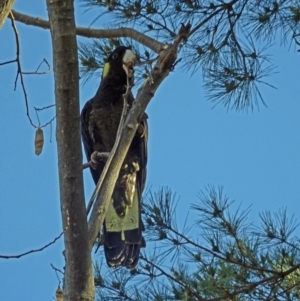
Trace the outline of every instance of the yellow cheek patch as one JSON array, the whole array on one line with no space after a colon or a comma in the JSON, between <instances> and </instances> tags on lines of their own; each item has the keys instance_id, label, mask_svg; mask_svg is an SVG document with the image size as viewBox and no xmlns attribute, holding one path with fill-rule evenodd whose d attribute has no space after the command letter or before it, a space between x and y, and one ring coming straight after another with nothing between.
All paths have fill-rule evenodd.
<instances>
[{"instance_id":1,"label":"yellow cheek patch","mask_svg":"<svg viewBox=\"0 0 300 301\"><path fill-rule=\"evenodd\" d=\"M110 68L110 64L109 63L105 63L105 64L103 68L102 78L105 78L109 72Z\"/></svg>"}]
</instances>

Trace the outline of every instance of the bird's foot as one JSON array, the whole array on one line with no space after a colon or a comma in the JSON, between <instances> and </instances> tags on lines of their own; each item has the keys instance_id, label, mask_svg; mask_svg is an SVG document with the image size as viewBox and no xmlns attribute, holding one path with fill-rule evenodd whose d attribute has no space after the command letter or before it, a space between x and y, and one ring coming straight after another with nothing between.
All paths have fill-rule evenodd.
<instances>
[{"instance_id":1,"label":"bird's foot","mask_svg":"<svg viewBox=\"0 0 300 301\"><path fill-rule=\"evenodd\" d=\"M145 127L141 124L139 124L137 128L137 131L136 132L141 138L145 136L146 132Z\"/></svg>"},{"instance_id":2,"label":"bird's foot","mask_svg":"<svg viewBox=\"0 0 300 301\"><path fill-rule=\"evenodd\" d=\"M145 112L141 114L139 118L139 122L141 122L145 121L149 118L147 112L146 114Z\"/></svg>"},{"instance_id":3,"label":"bird's foot","mask_svg":"<svg viewBox=\"0 0 300 301\"><path fill-rule=\"evenodd\" d=\"M100 163L101 162L105 161L104 162L108 159L109 155L109 153L107 152L101 152L95 151L91 154L91 158L90 165L94 170L97 170L98 167Z\"/></svg>"},{"instance_id":4,"label":"bird's foot","mask_svg":"<svg viewBox=\"0 0 300 301\"><path fill-rule=\"evenodd\" d=\"M146 132L143 122L144 120L145 122L148 118L148 115L144 112L139 119L140 123L137 128L137 131L136 132L141 138L145 136Z\"/></svg>"}]
</instances>

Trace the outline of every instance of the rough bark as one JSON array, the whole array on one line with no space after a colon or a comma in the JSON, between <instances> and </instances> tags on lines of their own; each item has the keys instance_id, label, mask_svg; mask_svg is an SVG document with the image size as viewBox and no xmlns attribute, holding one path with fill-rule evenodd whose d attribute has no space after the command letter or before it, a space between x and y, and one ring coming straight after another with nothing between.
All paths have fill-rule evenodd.
<instances>
[{"instance_id":1,"label":"rough bark","mask_svg":"<svg viewBox=\"0 0 300 301\"><path fill-rule=\"evenodd\" d=\"M3 25L8 15L12 8L15 1L16 0L0 0L0 30Z\"/></svg>"},{"instance_id":2,"label":"rough bark","mask_svg":"<svg viewBox=\"0 0 300 301\"><path fill-rule=\"evenodd\" d=\"M57 116L57 130L56 135L57 141L60 191L61 208L63 225L65 230L64 240L65 244L65 258L66 262L64 296L64 301L73 301L77 300L94 301L94 282L92 266L91 255L88 245L88 233L84 195L82 169L82 156L80 136L79 86L79 79L78 62L73 0L47 0L52 40L55 83L56 112Z\"/></svg>"}]
</instances>

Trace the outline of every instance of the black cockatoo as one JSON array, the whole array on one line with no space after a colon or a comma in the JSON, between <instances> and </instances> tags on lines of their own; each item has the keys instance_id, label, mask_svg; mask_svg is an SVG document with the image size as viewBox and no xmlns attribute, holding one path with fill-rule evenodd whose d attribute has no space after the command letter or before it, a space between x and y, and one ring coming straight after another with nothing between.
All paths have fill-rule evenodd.
<instances>
[{"instance_id":1,"label":"black cockatoo","mask_svg":"<svg viewBox=\"0 0 300 301\"><path fill-rule=\"evenodd\" d=\"M147 147L148 130L146 117L140 123L125 159L118 177L112 196L112 201L107 212L103 226L104 248L106 258L108 266L112 267L125 266L130 269L135 267L139 258L140 248L145 246L145 242L142 235L143 225L141 218L141 198L146 179ZM133 83L133 71L135 56L133 52L127 47L121 46L115 49L108 57L104 66L101 82L95 96L86 103L81 113L81 129L83 142L87 159L91 160L92 166L90 170L95 183L97 184L105 164L105 161L97 161L96 157L94 152L111 152L116 138L117 131L123 108L123 95L126 91L128 82ZM131 91L127 101L130 109L134 101Z\"/></svg>"}]
</instances>

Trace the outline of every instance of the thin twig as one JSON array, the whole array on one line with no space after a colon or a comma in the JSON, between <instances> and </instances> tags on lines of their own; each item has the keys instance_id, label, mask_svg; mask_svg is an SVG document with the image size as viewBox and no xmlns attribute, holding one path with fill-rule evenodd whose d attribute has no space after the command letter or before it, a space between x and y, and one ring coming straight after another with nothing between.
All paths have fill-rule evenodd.
<instances>
[{"instance_id":1,"label":"thin twig","mask_svg":"<svg viewBox=\"0 0 300 301\"><path fill-rule=\"evenodd\" d=\"M35 109L36 115L38 122L40 128L40 120L38 114L38 110Z\"/></svg>"},{"instance_id":2,"label":"thin twig","mask_svg":"<svg viewBox=\"0 0 300 301\"><path fill-rule=\"evenodd\" d=\"M17 259L32 253L40 252L47 248L53 244L62 237L62 236L66 231L68 228L70 223L68 214L67 217L66 225L64 229L54 240L49 243L38 249L34 249L17 255L0 255L0 258L7 259Z\"/></svg>"},{"instance_id":3,"label":"thin twig","mask_svg":"<svg viewBox=\"0 0 300 301\"><path fill-rule=\"evenodd\" d=\"M35 128L37 128L37 127L33 122L31 118L29 113L29 109L27 95L24 82L23 79L22 70L20 60L20 45L18 32L16 27L13 14L10 11L10 16L12 25L15 35L17 51L17 55L16 62L18 67L17 74L15 81L15 87L14 89L16 90L17 81L19 76L20 76L20 79L23 92L25 100L26 108L26 113L31 125Z\"/></svg>"},{"instance_id":4,"label":"thin twig","mask_svg":"<svg viewBox=\"0 0 300 301\"><path fill-rule=\"evenodd\" d=\"M1 63L0 62L0 66L12 63L17 62L17 60L15 59L13 60L8 61Z\"/></svg>"},{"instance_id":5,"label":"thin twig","mask_svg":"<svg viewBox=\"0 0 300 301\"><path fill-rule=\"evenodd\" d=\"M17 72L14 85L14 90L16 90L17 86L18 79L20 78L22 88L25 101L26 110L26 114L30 123L34 128L41 127L45 127L50 124L52 123L52 121L57 117L55 116L48 122L41 126L40 123L39 117L37 111L39 111L50 107L52 106L50 106L40 109L35 108L38 122L38 125L34 124L33 120L31 118L29 110L29 106L27 94L23 77L24 74L28 75L29 74L40 75L45 74L50 72L50 66L48 62L45 58L43 60L38 66L35 72L23 72L22 70L20 58L20 47L19 34L15 23L15 19L13 14L14 13L10 12L9 17L11 20L13 31L14 29L16 44L16 59L1 63L0 62L0 66L12 63L17 63ZM41 72L39 72L40 66L44 63L48 66L48 70Z\"/></svg>"},{"instance_id":6,"label":"thin twig","mask_svg":"<svg viewBox=\"0 0 300 301\"><path fill-rule=\"evenodd\" d=\"M50 124L50 144L52 141L52 121Z\"/></svg>"},{"instance_id":7,"label":"thin twig","mask_svg":"<svg viewBox=\"0 0 300 301\"><path fill-rule=\"evenodd\" d=\"M29 75L41 75L48 74L51 70L50 63L49 65L48 61L44 58L40 64L38 66L36 70L37 71L29 72L22 72L22 74ZM45 63L47 65L48 69L45 71L40 72L38 71L43 63Z\"/></svg>"},{"instance_id":8,"label":"thin twig","mask_svg":"<svg viewBox=\"0 0 300 301\"><path fill-rule=\"evenodd\" d=\"M153 263L154 262L147 259L147 258L141 255L140 254L140 258L151 266L160 271L162 275L166 276L169 280L169 281L173 281L173 283L176 283L188 290L191 295L198 300L205 300L202 298L195 292L185 283L177 279L170 274L165 271L162 267L157 265ZM194 298L193 300L195 300Z\"/></svg>"},{"instance_id":9,"label":"thin twig","mask_svg":"<svg viewBox=\"0 0 300 301\"><path fill-rule=\"evenodd\" d=\"M48 109L55 106L55 104L52 105L51 105L44 107L40 108L34 107L36 114L40 129L41 128L45 127L50 124L51 126L52 124L52 123L56 117L56 115L46 123L45 124L41 126L40 123L40 121L38 113L39 112L43 110Z\"/></svg>"},{"instance_id":10,"label":"thin twig","mask_svg":"<svg viewBox=\"0 0 300 301\"><path fill-rule=\"evenodd\" d=\"M52 117L52 119L48 121L48 122L43 125L39 126L42 128L45 127L50 124L53 124L51 123L55 120L56 116Z\"/></svg>"},{"instance_id":11,"label":"thin twig","mask_svg":"<svg viewBox=\"0 0 300 301\"><path fill-rule=\"evenodd\" d=\"M45 107L39 108L35 107L33 108L37 111L41 111L55 106L55 104L52 105L50 105Z\"/></svg>"},{"instance_id":12,"label":"thin twig","mask_svg":"<svg viewBox=\"0 0 300 301\"><path fill-rule=\"evenodd\" d=\"M59 282L58 287L59 289L60 287L61 281L58 275L58 273L61 273L64 277L64 273L59 269L55 267L54 266L52 263L50 264L52 268L55 272L57 278Z\"/></svg>"},{"instance_id":13,"label":"thin twig","mask_svg":"<svg viewBox=\"0 0 300 301\"><path fill-rule=\"evenodd\" d=\"M54 266L52 263L50 264L52 268L53 269L57 272L62 273L60 274L64 275L64 272L63 272L59 269L55 267Z\"/></svg>"},{"instance_id":14,"label":"thin twig","mask_svg":"<svg viewBox=\"0 0 300 301\"><path fill-rule=\"evenodd\" d=\"M88 168L91 167L91 161L88 162L83 164L82 167L83 170Z\"/></svg>"},{"instance_id":15,"label":"thin twig","mask_svg":"<svg viewBox=\"0 0 300 301\"><path fill-rule=\"evenodd\" d=\"M53 244L59 239L60 239L62 235L63 235L65 231L62 231L59 236L57 236L54 240L49 243L38 249L34 249L17 255L0 255L0 258L5 259L17 259L32 253L40 252L47 248Z\"/></svg>"},{"instance_id":16,"label":"thin twig","mask_svg":"<svg viewBox=\"0 0 300 301\"><path fill-rule=\"evenodd\" d=\"M193 35L197 30L198 30L211 19L219 13L224 10L228 10L228 8L233 6L239 0L234 0L230 2L223 5L212 13L206 18L198 24L190 31L189 36Z\"/></svg>"},{"instance_id":17,"label":"thin twig","mask_svg":"<svg viewBox=\"0 0 300 301\"><path fill-rule=\"evenodd\" d=\"M149 65L154 62L158 59L158 56L155 57L155 58L147 60L140 62L138 62L134 65L137 66L139 66L137 67L145 65Z\"/></svg>"}]
</instances>

